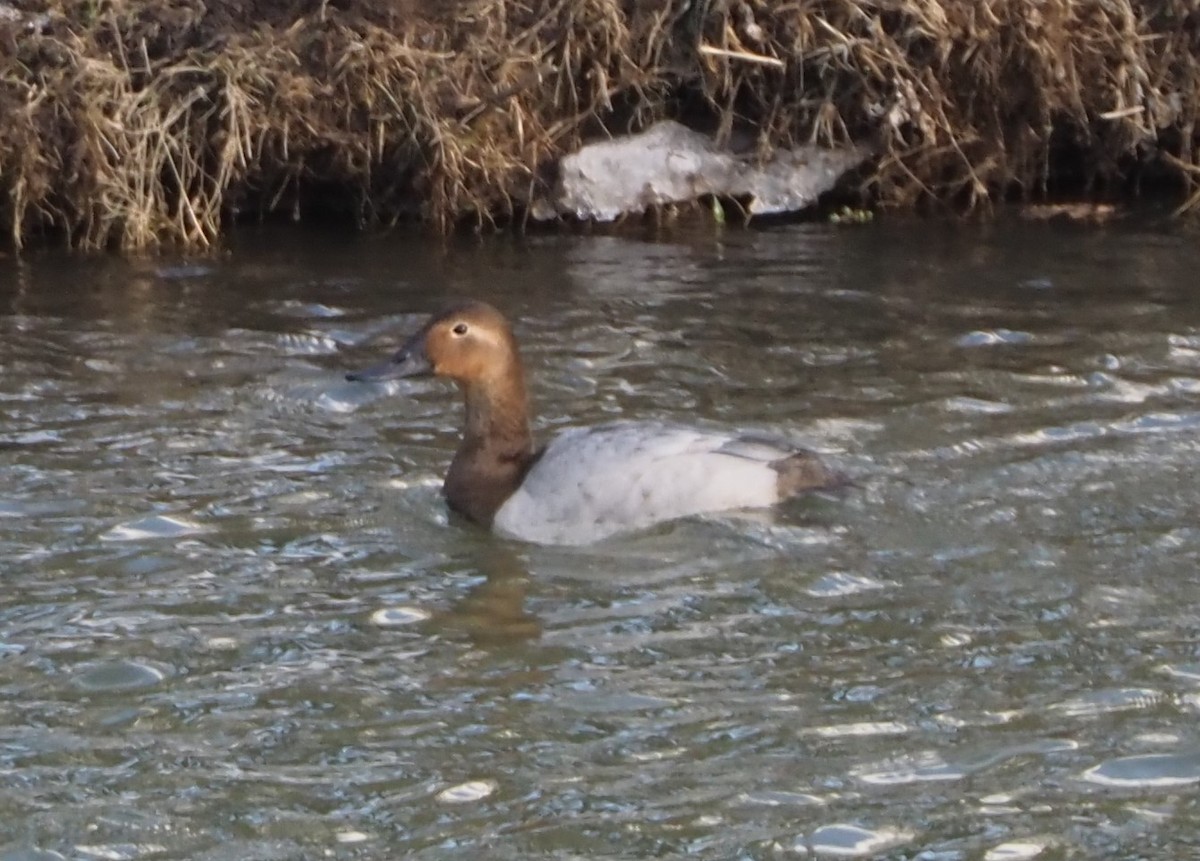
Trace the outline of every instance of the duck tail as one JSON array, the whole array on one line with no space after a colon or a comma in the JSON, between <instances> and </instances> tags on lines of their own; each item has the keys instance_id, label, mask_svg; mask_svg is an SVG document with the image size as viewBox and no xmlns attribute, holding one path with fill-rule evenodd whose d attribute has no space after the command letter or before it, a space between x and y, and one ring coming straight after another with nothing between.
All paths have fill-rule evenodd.
<instances>
[{"instance_id":1,"label":"duck tail","mask_svg":"<svg viewBox=\"0 0 1200 861\"><path fill-rule=\"evenodd\" d=\"M806 451L800 451L774 461L769 464L777 472L777 485L780 499L786 499L806 492L839 490L857 485L848 475L825 465L814 453Z\"/></svg>"}]
</instances>

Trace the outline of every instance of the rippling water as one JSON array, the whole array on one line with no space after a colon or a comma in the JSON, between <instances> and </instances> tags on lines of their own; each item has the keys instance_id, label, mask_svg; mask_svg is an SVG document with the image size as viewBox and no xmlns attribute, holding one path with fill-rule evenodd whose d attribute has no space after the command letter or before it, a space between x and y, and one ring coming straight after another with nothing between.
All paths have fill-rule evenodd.
<instances>
[{"instance_id":1,"label":"rippling water","mask_svg":"<svg viewBox=\"0 0 1200 861\"><path fill-rule=\"evenodd\" d=\"M132 262L47 255L0 262L0 859L551 858L881 856L936 860L1178 856L1194 846L1200 764L1200 590L1194 469L1200 437L1200 250L1195 236L1151 227L881 225L850 229L793 226L651 242L633 238L553 237L452 244L270 233L249 235L217 260ZM542 430L625 415L701 420L790 435L819 448L859 481L845 497L799 501L777 511L685 521L585 548L540 548L496 539L447 518L437 490L460 420L454 391L434 381L357 387L340 374L378 357L449 295L484 296L519 318Z\"/></svg>"}]
</instances>

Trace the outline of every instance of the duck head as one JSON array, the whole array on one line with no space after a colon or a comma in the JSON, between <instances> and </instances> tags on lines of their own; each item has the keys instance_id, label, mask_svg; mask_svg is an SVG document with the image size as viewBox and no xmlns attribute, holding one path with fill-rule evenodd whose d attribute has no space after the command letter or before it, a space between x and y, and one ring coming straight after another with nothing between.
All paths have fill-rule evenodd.
<instances>
[{"instance_id":1,"label":"duck head","mask_svg":"<svg viewBox=\"0 0 1200 861\"><path fill-rule=\"evenodd\" d=\"M346 375L350 381L376 382L408 377L437 376L452 380L465 388L520 371L516 343L509 324L500 312L485 302L472 301L452 306L435 315L395 353L382 363Z\"/></svg>"}]
</instances>

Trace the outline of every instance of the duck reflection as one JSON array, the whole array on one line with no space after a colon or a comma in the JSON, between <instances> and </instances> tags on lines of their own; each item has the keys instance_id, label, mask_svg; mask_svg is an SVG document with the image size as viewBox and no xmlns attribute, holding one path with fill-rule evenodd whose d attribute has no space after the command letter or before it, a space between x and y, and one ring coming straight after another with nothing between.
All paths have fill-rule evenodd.
<instances>
[{"instance_id":1,"label":"duck reflection","mask_svg":"<svg viewBox=\"0 0 1200 861\"><path fill-rule=\"evenodd\" d=\"M463 632L478 644L498 644L539 638L543 630L542 622L524 607L530 578L526 563L513 549L497 541L475 548L475 564L484 581L471 588L466 595L445 612L434 616L432 624L449 631Z\"/></svg>"}]
</instances>

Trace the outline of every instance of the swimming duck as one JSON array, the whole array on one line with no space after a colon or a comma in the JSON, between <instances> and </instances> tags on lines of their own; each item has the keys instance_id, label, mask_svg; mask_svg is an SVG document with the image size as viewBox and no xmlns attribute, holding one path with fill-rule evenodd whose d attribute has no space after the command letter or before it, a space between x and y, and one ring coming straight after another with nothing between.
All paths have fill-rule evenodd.
<instances>
[{"instance_id":1,"label":"swimming duck","mask_svg":"<svg viewBox=\"0 0 1200 861\"><path fill-rule=\"evenodd\" d=\"M351 381L378 381L432 375L455 381L465 398L465 430L445 479L443 493L450 509L503 535L542 544L585 544L620 532L686 516L743 508L765 507L806 491L835 488L845 483L844 476L826 467L813 453L776 439L652 422L624 421L565 430L539 450L531 433L524 367L509 323L497 309L480 301L467 301L436 314L387 361L347 376Z\"/></svg>"}]
</instances>

